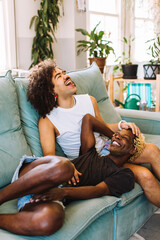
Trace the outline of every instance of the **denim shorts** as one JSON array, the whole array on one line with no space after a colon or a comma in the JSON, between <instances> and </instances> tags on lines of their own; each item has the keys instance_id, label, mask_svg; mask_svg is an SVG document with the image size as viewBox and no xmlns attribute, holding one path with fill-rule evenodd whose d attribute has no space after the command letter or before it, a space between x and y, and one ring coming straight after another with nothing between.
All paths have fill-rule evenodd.
<instances>
[{"instance_id":1,"label":"denim shorts","mask_svg":"<svg viewBox=\"0 0 160 240\"><path fill-rule=\"evenodd\" d=\"M28 203L30 203L30 199L33 195L34 197L34 194L31 194L18 198L18 211L21 211L24 206ZM63 207L63 210L65 208L63 202L57 200L53 200L55 201L51 201L59 204Z\"/></svg>"},{"instance_id":2,"label":"denim shorts","mask_svg":"<svg viewBox=\"0 0 160 240\"><path fill-rule=\"evenodd\" d=\"M17 180L19 175L19 172L24 163L28 163L32 162L37 159L38 159L38 157L32 156L28 156L24 155L20 160L20 162L18 166L15 171L14 175L13 175L11 183L12 182L13 182Z\"/></svg>"}]
</instances>

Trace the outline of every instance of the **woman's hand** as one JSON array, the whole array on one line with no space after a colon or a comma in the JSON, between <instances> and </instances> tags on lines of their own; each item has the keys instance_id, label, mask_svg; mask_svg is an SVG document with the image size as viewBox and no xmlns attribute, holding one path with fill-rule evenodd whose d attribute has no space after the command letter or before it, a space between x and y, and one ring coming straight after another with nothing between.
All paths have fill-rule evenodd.
<instances>
[{"instance_id":1,"label":"woman's hand","mask_svg":"<svg viewBox=\"0 0 160 240\"><path fill-rule=\"evenodd\" d=\"M136 135L137 136L139 136L141 132L140 130L136 125L136 124L129 122L121 122L120 127L123 129L127 129L131 128L132 129L132 133Z\"/></svg>"}]
</instances>

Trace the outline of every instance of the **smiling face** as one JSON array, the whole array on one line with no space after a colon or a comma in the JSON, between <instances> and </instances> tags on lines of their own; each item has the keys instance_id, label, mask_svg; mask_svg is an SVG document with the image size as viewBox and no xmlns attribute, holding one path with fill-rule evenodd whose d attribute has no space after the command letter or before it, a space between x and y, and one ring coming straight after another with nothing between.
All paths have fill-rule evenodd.
<instances>
[{"instance_id":1,"label":"smiling face","mask_svg":"<svg viewBox=\"0 0 160 240\"><path fill-rule=\"evenodd\" d=\"M65 74L65 72L57 68L53 71L52 80L52 82L54 86L54 93L58 95L58 97L64 97L71 96L76 93L77 89L74 83L69 76Z\"/></svg>"},{"instance_id":2,"label":"smiling face","mask_svg":"<svg viewBox=\"0 0 160 240\"><path fill-rule=\"evenodd\" d=\"M111 143L109 149L111 155L116 156L122 156L127 155L129 156L135 153L136 149L135 149L133 144L134 140L134 134L130 131L132 130L122 130L117 132L112 136L111 141Z\"/></svg>"}]
</instances>

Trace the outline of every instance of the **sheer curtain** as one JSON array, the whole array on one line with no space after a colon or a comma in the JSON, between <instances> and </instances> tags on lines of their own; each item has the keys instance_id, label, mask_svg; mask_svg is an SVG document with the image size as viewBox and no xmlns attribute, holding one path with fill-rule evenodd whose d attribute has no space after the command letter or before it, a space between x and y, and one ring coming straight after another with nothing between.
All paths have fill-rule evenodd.
<instances>
[{"instance_id":1,"label":"sheer curtain","mask_svg":"<svg viewBox=\"0 0 160 240\"><path fill-rule=\"evenodd\" d=\"M15 18L14 0L0 0L0 31L1 35L0 40L0 69L1 71L4 70L15 68L17 67L17 63L16 44Z\"/></svg>"},{"instance_id":2,"label":"sheer curtain","mask_svg":"<svg viewBox=\"0 0 160 240\"><path fill-rule=\"evenodd\" d=\"M155 31L154 33L155 28L154 23L154 18L153 13L150 9L151 6L150 5L148 0L146 2L141 0L135 0L134 22L134 32L135 40L134 57L135 61L143 62L144 61L149 61L151 57L147 53L147 48L148 48L150 44L149 43L147 46L146 41L154 38L155 36Z\"/></svg>"},{"instance_id":3,"label":"sheer curtain","mask_svg":"<svg viewBox=\"0 0 160 240\"><path fill-rule=\"evenodd\" d=\"M151 7L156 0L113 0L112 1L108 0L88 0L88 28L89 30L93 29L95 25L99 22L101 22L98 28L104 30L106 33L111 32L110 39L113 43L113 47L115 50L117 57L121 55L122 51L128 52L128 45L123 44L122 40L124 36L128 39L130 35L136 40L132 42L132 61L141 62L150 60L147 52L147 48L146 41L155 37L154 32L155 25L153 15L153 9ZM115 57L110 55L107 60L107 64L114 64ZM160 19L160 17L156 18Z\"/></svg>"}]
</instances>

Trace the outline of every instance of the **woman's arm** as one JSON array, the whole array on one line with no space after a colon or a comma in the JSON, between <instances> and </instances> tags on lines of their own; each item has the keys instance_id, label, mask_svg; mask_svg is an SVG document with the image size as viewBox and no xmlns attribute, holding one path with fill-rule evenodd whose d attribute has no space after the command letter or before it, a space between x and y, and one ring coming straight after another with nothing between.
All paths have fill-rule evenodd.
<instances>
[{"instance_id":1,"label":"woman's arm","mask_svg":"<svg viewBox=\"0 0 160 240\"><path fill-rule=\"evenodd\" d=\"M118 131L118 123L110 124L105 123L105 122L102 117L99 111L98 103L97 102L95 98L91 96L90 96L93 106L95 114L95 117L104 123L114 132Z\"/></svg>"},{"instance_id":2,"label":"woman's arm","mask_svg":"<svg viewBox=\"0 0 160 240\"><path fill-rule=\"evenodd\" d=\"M40 140L44 156L49 155L55 155L55 130L54 126L47 117L43 118L41 117L39 121L38 127L39 127Z\"/></svg>"},{"instance_id":3,"label":"woman's arm","mask_svg":"<svg viewBox=\"0 0 160 240\"><path fill-rule=\"evenodd\" d=\"M91 96L90 96L93 106L95 113L95 117L101 121L102 121L114 132L118 131L119 130L118 125L118 123L108 124L105 123L99 111L99 109L98 104L95 98ZM138 136L140 134L140 130L134 123L128 122L122 122L120 125L120 126L122 129L126 129L131 128L133 133L134 134Z\"/></svg>"}]
</instances>

